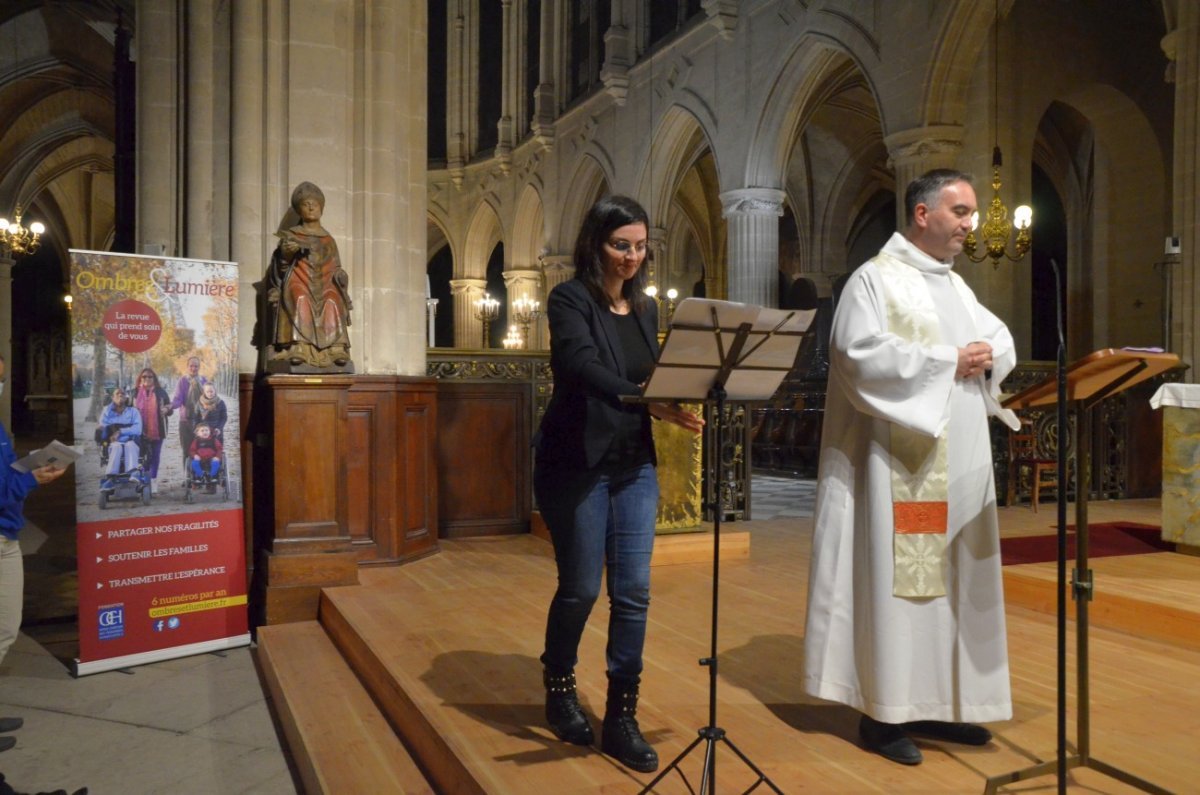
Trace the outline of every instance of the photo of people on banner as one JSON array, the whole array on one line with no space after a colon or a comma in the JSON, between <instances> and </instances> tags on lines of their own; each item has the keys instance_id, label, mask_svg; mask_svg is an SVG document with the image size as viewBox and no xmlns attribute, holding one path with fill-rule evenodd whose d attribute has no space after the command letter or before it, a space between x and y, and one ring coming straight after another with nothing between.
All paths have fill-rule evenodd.
<instances>
[{"instance_id":1,"label":"photo of people on banner","mask_svg":"<svg viewBox=\"0 0 1200 795\"><path fill-rule=\"evenodd\" d=\"M80 649L75 669L78 675L249 644L242 507L237 388L238 296L237 266L232 263L71 250L72 399L76 448L83 455L76 463Z\"/></svg>"},{"instance_id":2,"label":"photo of people on banner","mask_svg":"<svg viewBox=\"0 0 1200 795\"><path fill-rule=\"evenodd\" d=\"M78 464L79 482L91 485L78 491L79 521L196 510L197 503L240 503L238 445L239 438L236 369L237 271L231 264L75 252L73 282L73 402L77 445L86 452Z\"/></svg>"}]
</instances>

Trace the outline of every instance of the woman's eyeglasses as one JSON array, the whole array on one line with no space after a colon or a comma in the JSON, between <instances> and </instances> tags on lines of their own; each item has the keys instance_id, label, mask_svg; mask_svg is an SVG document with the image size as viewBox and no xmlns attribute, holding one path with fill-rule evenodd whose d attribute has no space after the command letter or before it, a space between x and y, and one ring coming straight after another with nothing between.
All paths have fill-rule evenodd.
<instances>
[{"instance_id":1,"label":"woman's eyeglasses","mask_svg":"<svg viewBox=\"0 0 1200 795\"><path fill-rule=\"evenodd\" d=\"M609 240L607 243L610 247L624 255L629 253L635 250L639 254L645 253L647 249L647 245L644 241L636 245L626 240Z\"/></svg>"}]
</instances>

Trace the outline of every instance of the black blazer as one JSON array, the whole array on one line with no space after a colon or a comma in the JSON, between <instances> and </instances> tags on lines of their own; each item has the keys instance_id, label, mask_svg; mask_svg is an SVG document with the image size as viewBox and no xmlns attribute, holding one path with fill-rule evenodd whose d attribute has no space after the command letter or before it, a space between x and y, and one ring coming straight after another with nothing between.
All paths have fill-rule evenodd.
<instances>
[{"instance_id":1,"label":"black blazer","mask_svg":"<svg viewBox=\"0 0 1200 795\"><path fill-rule=\"evenodd\" d=\"M612 311L593 298L582 281L572 279L555 287L548 297L547 312L551 341L551 366L554 376L554 391L534 440L538 466L561 466L577 470L594 468L599 464L611 444L622 410L619 395L639 394L639 387L627 378L625 360ZM659 353L657 307L653 301L648 301L645 310L637 315L638 324L656 361ZM642 432L655 462L650 416L644 406L639 409L642 416Z\"/></svg>"}]
</instances>

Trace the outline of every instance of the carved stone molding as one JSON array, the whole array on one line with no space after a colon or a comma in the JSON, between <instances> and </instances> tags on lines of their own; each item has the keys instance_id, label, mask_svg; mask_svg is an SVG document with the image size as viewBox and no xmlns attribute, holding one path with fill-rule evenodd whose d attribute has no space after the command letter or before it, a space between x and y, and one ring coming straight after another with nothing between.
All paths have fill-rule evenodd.
<instances>
[{"instance_id":1,"label":"carved stone molding","mask_svg":"<svg viewBox=\"0 0 1200 795\"><path fill-rule=\"evenodd\" d=\"M777 216L782 216L785 196L784 192L776 189L766 188L747 188L723 192L720 196L723 208L723 217L727 218L738 215Z\"/></svg>"}]
</instances>

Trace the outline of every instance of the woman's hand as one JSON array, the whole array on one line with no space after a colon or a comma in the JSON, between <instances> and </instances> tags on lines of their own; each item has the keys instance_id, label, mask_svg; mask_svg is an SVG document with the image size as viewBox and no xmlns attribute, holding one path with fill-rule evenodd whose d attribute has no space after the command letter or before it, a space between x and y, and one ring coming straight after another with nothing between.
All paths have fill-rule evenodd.
<instances>
[{"instance_id":1,"label":"woman's hand","mask_svg":"<svg viewBox=\"0 0 1200 795\"><path fill-rule=\"evenodd\" d=\"M687 430L697 433L703 429L705 422L701 416L681 408L677 403L651 402L648 406L649 413L655 418L675 424Z\"/></svg>"}]
</instances>

